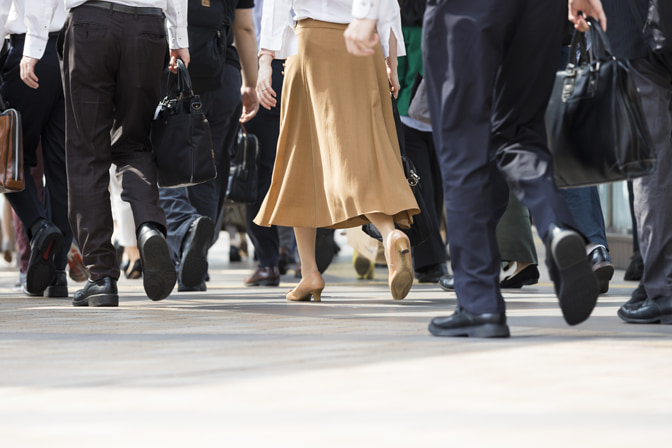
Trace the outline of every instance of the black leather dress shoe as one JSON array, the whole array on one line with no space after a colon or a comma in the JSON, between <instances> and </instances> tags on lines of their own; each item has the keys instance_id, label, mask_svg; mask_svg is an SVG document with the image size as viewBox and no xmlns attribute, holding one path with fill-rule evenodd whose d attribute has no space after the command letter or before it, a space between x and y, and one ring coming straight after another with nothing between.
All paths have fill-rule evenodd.
<instances>
[{"instance_id":1,"label":"black leather dress shoe","mask_svg":"<svg viewBox=\"0 0 672 448\"><path fill-rule=\"evenodd\" d=\"M175 285L177 278L174 264L170 254L169 248L163 233L154 225L150 223L143 223L138 231L137 242L141 258L143 271L143 286L148 297L152 300L157 301L166 298L172 291Z\"/></svg>"},{"instance_id":2,"label":"black leather dress shoe","mask_svg":"<svg viewBox=\"0 0 672 448\"><path fill-rule=\"evenodd\" d=\"M454 276L450 274L445 274L439 278L439 286L445 291L454 291Z\"/></svg>"},{"instance_id":3,"label":"black leather dress shoe","mask_svg":"<svg viewBox=\"0 0 672 448\"><path fill-rule=\"evenodd\" d=\"M626 322L631 323L651 323L672 324L672 296L665 296L654 299L648 298L638 306L634 306L627 308L621 307L618 312L619 317Z\"/></svg>"},{"instance_id":4,"label":"black leather dress shoe","mask_svg":"<svg viewBox=\"0 0 672 448\"><path fill-rule=\"evenodd\" d=\"M32 236L31 243L31 253L28 266L26 273L26 292L30 295L42 295L45 289L54 281L55 273L54 256L61 248L63 244L63 235L57 227L48 221L41 219L31 227Z\"/></svg>"},{"instance_id":5,"label":"black leather dress shoe","mask_svg":"<svg viewBox=\"0 0 672 448\"><path fill-rule=\"evenodd\" d=\"M252 275L245 280L245 286L279 286L280 278L279 271L277 267L273 266L274 267L258 267Z\"/></svg>"},{"instance_id":6,"label":"black leather dress shoe","mask_svg":"<svg viewBox=\"0 0 672 448\"><path fill-rule=\"evenodd\" d=\"M178 273L178 277L180 284L186 287L194 287L198 286L203 282L208 268L207 259L208 251L213 239L214 233L214 222L208 217L204 216L200 216L192 223L183 243L182 252Z\"/></svg>"},{"instance_id":7,"label":"black leather dress shoe","mask_svg":"<svg viewBox=\"0 0 672 448\"><path fill-rule=\"evenodd\" d=\"M87 280L85 287L75 293L72 302L73 306L108 307L118 307L119 299L116 280L109 277L105 277L95 282Z\"/></svg>"},{"instance_id":8,"label":"black leather dress shoe","mask_svg":"<svg viewBox=\"0 0 672 448\"><path fill-rule=\"evenodd\" d=\"M600 294L608 292L609 286L609 282L612 278L614 273L614 266L606 248L602 246L598 246L592 250L588 256L594 273L597 278L599 286L599 290Z\"/></svg>"},{"instance_id":9,"label":"black leather dress shoe","mask_svg":"<svg viewBox=\"0 0 672 448\"><path fill-rule=\"evenodd\" d=\"M440 278L448 272L446 266L442 263L432 265L415 271L415 276L419 283L435 283L439 282Z\"/></svg>"},{"instance_id":10,"label":"black leather dress shoe","mask_svg":"<svg viewBox=\"0 0 672 448\"><path fill-rule=\"evenodd\" d=\"M505 277L500 283L500 288L515 289L519 289L526 285L532 285L538 283L540 275L537 265L533 264L526 267L515 275Z\"/></svg>"},{"instance_id":11,"label":"black leather dress shoe","mask_svg":"<svg viewBox=\"0 0 672 448\"><path fill-rule=\"evenodd\" d=\"M509 328L506 322L506 317L504 313L494 313L472 314L458 305L453 315L446 317L437 317L432 320L428 328L430 333L435 336L456 337L474 337L485 338L506 337L510 336Z\"/></svg>"},{"instance_id":12,"label":"black leather dress shoe","mask_svg":"<svg viewBox=\"0 0 672 448\"><path fill-rule=\"evenodd\" d=\"M199 284L195 286L186 286L182 284L178 281L178 292L203 292L207 291L207 286L205 281L203 281Z\"/></svg>"},{"instance_id":13,"label":"black leather dress shoe","mask_svg":"<svg viewBox=\"0 0 672 448\"><path fill-rule=\"evenodd\" d=\"M595 306L599 292L599 288L597 280L586 255L584 239L575 231L557 226L552 224L548 231L547 246L547 262L551 278L554 283L563 317L569 325L576 325L586 320L590 315Z\"/></svg>"},{"instance_id":14,"label":"black leather dress shoe","mask_svg":"<svg viewBox=\"0 0 672 448\"><path fill-rule=\"evenodd\" d=\"M56 271L54 281L45 289L44 294L45 297L50 297L54 298L59 297L68 297L68 293L67 276L65 271Z\"/></svg>"},{"instance_id":15,"label":"black leather dress shoe","mask_svg":"<svg viewBox=\"0 0 672 448\"><path fill-rule=\"evenodd\" d=\"M646 301L647 297L646 292L641 282L633 292L630 299L620 307L618 311L618 314L620 317L622 312L627 312L631 310L639 307Z\"/></svg>"}]
</instances>

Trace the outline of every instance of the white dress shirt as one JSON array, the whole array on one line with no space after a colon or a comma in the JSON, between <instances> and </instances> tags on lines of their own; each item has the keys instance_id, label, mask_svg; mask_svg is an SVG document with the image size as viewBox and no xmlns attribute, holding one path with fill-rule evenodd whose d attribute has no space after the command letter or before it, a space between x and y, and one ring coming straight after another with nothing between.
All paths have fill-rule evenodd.
<instances>
[{"instance_id":1,"label":"white dress shirt","mask_svg":"<svg viewBox=\"0 0 672 448\"><path fill-rule=\"evenodd\" d=\"M27 34L27 23L35 23L35 17L31 15L33 12L29 6L27 6L28 0L0 0L0 36L16 34ZM42 55L48 39L48 33L60 31L64 24L66 16L64 5L62 2L58 2L46 31L45 40L38 40L27 36L24 46L24 54L28 55L35 54ZM31 6L38 2L31 0Z\"/></svg>"},{"instance_id":2,"label":"white dress shirt","mask_svg":"<svg viewBox=\"0 0 672 448\"><path fill-rule=\"evenodd\" d=\"M59 4L64 2L65 9L69 10L85 3L87 0L24 0L25 8L26 41L24 51L24 55L39 59L43 54L50 30L49 25L52 21ZM171 49L188 48L187 19L187 10L188 0L106 0L112 3L136 7L152 7L161 8L166 16L168 33L168 42Z\"/></svg>"},{"instance_id":3,"label":"white dress shirt","mask_svg":"<svg viewBox=\"0 0 672 448\"><path fill-rule=\"evenodd\" d=\"M353 17L353 0L265 0L264 5L262 19L260 43L261 48L274 51L276 58L283 59L297 53L297 44L293 26L294 22L306 18L328 22L346 24L351 22ZM389 53L389 41L391 31L397 39L397 56L405 56L405 47L401 30L400 10L396 0L374 0L386 3L385 6L375 10L377 21L377 31L386 57ZM365 14L373 14L369 7ZM294 17L290 14L293 7ZM364 0L373 4L371 0Z\"/></svg>"}]
</instances>

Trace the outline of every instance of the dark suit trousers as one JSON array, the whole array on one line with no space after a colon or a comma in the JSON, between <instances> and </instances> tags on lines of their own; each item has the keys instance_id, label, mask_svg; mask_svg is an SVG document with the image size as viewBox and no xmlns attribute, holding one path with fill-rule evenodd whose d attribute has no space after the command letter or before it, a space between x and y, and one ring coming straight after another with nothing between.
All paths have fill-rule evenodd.
<instances>
[{"instance_id":1,"label":"dark suit trousers","mask_svg":"<svg viewBox=\"0 0 672 448\"><path fill-rule=\"evenodd\" d=\"M6 194L7 198L21 221L27 234L32 224L40 218L47 219L58 227L64 237L64 247L55 255L55 265L57 270L64 270L72 237L72 233L68 219L67 179L65 157L65 109L62 83L56 47L56 39L52 38L48 41L44 55L34 68L39 81L39 89L31 89L20 78L20 61L22 57L24 44L23 39L15 39L2 72L4 82L2 86L2 96L21 114L23 133L25 189L21 192ZM37 163L36 150L41 139L46 182L43 195L43 202L39 201L38 192L30 171Z\"/></svg>"},{"instance_id":2,"label":"dark suit trousers","mask_svg":"<svg viewBox=\"0 0 672 448\"><path fill-rule=\"evenodd\" d=\"M557 66L563 29L566 22L566 2L562 0L540 2L535 0L487 0L479 2L468 0L430 0L425 16L423 46L430 111L445 193L452 265L455 275L455 287L460 306L473 313L503 312L505 307L499 288L500 259L495 230L508 201L508 185L523 204L530 209L541 237L545 239L550 224L556 222L575 227L569 210L554 185L551 156L546 144L544 115Z\"/></svg>"},{"instance_id":3,"label":"dark suit trousers","mask_svg":"<svg viewBox=\"0 0 672 448\"><path fill-rule=\"evenodd\" d=\"M407 126L403 124L403 130L406 155L413 163L420 177L421 193L431 218L436 225L435 230L425 242L413 248L412 255L414 268L416 271L440 264L445 264L447 257L445 243L440 234L441 219L443 214L443 193L441 175L431 132L423 132Z\"/></svg>"},{"instance_id":4,"label":"dark suit trousers","mask_svg":"<svg viewBox=\"0 0 672 448\"><path fill-rule=\"evenodd\" d=\"M149 137L153 114L159 100L160 79L167 48L163 18L155 15L138 15L114 12L84 5L71 10L65 23L62 64L66 105L66 153L70 207L69 214L72 227L93 281L109 276L116 279L120 276L111 239L113 225L108 188L110 163L115 163L122 190L122 199L130 203L134 217L136 229L145 222L153 222L165 228L165 216L158 204L158 190Z\"/></svg>"},{"instance_id":5,"label":"dark suit trousers","mask_svg":"<svg viewBox=\"0 0 672 448\"><path fill-rule=\"evenodd\" d=\"M283 60L273 60L272 65L273 70L272 87L277 95L277 105L269 111L261 106L257 114L246 126L247 131L257 136L259 143L258 195L256 203L247 205L246 214L246 229L255 248L255 252L258 257L260 267L270 267L278 265L279 251L279 241L278 230L276 226L266 227L259 226L253 222L270 187L276 153L280 122L280 109L283 78Z\"/></svg>"}]
</instances>

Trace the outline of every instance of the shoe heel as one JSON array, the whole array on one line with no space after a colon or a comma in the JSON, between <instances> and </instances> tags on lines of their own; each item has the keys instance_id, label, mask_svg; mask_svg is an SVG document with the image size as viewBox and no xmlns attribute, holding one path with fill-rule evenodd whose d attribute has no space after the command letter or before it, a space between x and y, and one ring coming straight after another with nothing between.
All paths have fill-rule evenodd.
<instances>
[{"instance_id":1,"label":"shoe heel","mask_svg":"<svg viewBox=\"0 0 672 448\"><path fill-rule=\"evenodd\" d=\"M395 250L400 254L405 254L409 252L410 250L409 242L408 240L404 238L399 238L395 243Z\"/></svg>"},{"instance_id":2,"label":"shoe heel","mask_svg":"<svg viewBox=\"0 0 672 448\"><path fill-rule=\"evenodd\" d=\"M671 325L672 323L672 315L664 315L666 316L661 316L660 324L666 324Z\"/></svg>"},{"instance_id":3,"label":"shoe heel","mask_svg":"<svg viewBox=\"0 0 672 448\"><path fill-rule=\"evenodd\" d=\"M315 302L321 302L321 297L322 289L318 289L311 292L311 293Z\"/></svg>"},{"instance_id":4,"label":"shoe heel","mask_svg":"<svg viewBox=\"0 0 672 448\"><path fill-rule=\"evenodd\" d=\"M409 239L405 238L398 238L394 243L394 251L396 254L396 265L390 278L389 284L391 293L394 300L402 300L407 296L412 286L414 277L412 267Z\"/></svg>"}]
</instances>

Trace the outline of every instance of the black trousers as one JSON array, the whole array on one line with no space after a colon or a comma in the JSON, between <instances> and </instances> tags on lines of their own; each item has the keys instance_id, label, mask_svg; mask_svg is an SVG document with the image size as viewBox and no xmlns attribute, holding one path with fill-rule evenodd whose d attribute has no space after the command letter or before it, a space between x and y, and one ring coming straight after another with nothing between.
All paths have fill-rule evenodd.
<instances>
[{"instance_id":1,"label":"black trousers","mask_svg":"<svg viewBox=\"0 0 672 448\"><path fill-rule=\"evenodd\" d=\"M487 0L476 2L469 0L429 0L423 30L424 61L434 136L443 178L452 263L459 305L473 313L503 312L505 308L499 288L500 259L495 230L508 201L508 185L520 201L530 209L541 237L545 240L550 223L559 223L575 227L567 206L554 185L552 159L546 143L544 115L558 62L567 6L564 0L540 1L532 0Z\"/></svg>"},{"instance_id":2,"label":"black trousers","mask_svg":"<svg viewBox=\"0 0 672 448\"><path fill-rule=\"evenodd\" d=\"M209 122L214 150L218 177L207 182L189 187L173 188L160 188L160 203L166 215L167 229L167 239L175 262L179 262L181 256L182 244L194 220L201 216L206 216L216 222L222 207L223 193L227 185L230 161L229 151L235 140L239 126L238 121L242 110L240 70L234 66L226 64L222 73L222 82L219 88L199 93L203 106L203 110Z\"/></svg>"},{"instance_id":3,"label":"black trousers","mask_svg":"<svg viewBox=\"0 0 672 448\"><path fill-rule=\"evenodd\" d=\"M431 132L423 132L407 126L403 124L403 130L406 154L408 158L412 161L420 176L420 182L423 199L436 226L435 231L425 242L413 248L412 255L414 268L416 271L426 268L445 263L447 259L445 244L439 232L444 204L441 174Z\"/></svg>"},{"instance_id":4,"label":"black trousers","mask_svg":"<svg viewBox=\"0 0 672 448\"><path fill-rule=\"evenodd\" d=\"M31 89L20 78L20 61L22 57L24 45L24 36L14 36L8 56L2 71L2 97L21 113L23 133L25 189L21 192L5 194L7 199L20 219L30 239L30 226L40 218L47 219L58 227L64 237L64 247L55 255L55 265L57 270L65 270L72 234L67 212L68 206L66 165L65 160L65 105L55 38L49 40L42 58L35 67L35 72L39 80L39 89ZM41 140L45 174L44 202L40 202L30 170L37 163L36 150Z\"/></svg>"},{"instance_id":5,"label":"black trousers","mask_svg":"<svg viewBox=\"0 0 672 448\"><path fill-rule=\"evenodd\" d=\"M145 222L154 222L165 229L165 216L158 203L159 196L149 137L153 114L158 103L161 76L167 49L163 17L159 15L130 14L90 7L85 4L71 10L65 22L62 62L66 108L66 152L71 223L85 263L90 270L92 282L107 276L117 279L119 275L115 251L111 241L113 226L108 187L110 163L115 163L122 190L122 199L130 203L137 228Z\"/></svg>"},{"instance_id":6,"label":"black trousers","mask_svg":"<svg viewBox=\"0 0 672 448\"><path fill-rule=\"evenodd\" d=\"M276 226L266 227L259 226L253 222L270 187L276 153L280 122L280 109L283 78L283 60L273 60L272 65L273 70L272 87L277 95L277 105L269 111L261 106L259 112L246 126L248 132L257 136L259 143L259 151L258 190L257 203L247 205L246 216L246 229L255 248L260 267L270 267L278 265L279 251L279 241L278 230Z\"/></svg>"}]
</instances>

